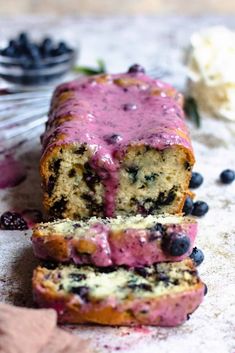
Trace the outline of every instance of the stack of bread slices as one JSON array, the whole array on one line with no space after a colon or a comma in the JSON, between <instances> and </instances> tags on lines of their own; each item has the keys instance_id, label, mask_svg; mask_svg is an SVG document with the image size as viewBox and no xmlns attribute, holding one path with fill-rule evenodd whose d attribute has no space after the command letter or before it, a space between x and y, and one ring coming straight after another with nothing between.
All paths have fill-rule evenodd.
<instances>
[{"instance_id":1,"label":"stack of bread slices","mask_svg":"<svg viewBox=\"0 0 235 353\"><path fill-rule=\"evenodd\" d=\"M34 271L33 280L34 301L41 307L54 308L58 313L59 321L63 323L94 323L106 325L140 325L175 326L184 322L203 300L206 287L199 277L194 263L190 258L197 232L197 222L192 218L183 216L182 211L188 190L194 158L184 118L181 95L169 85L146 76L143 68L134 64L126 74L102 75L73 81L59 86L54 92L46 131L43 138L43 153L40 166L44 193L44 204L53 221L36 225L33 231L32 239L35 255L46 262Z\"/></svg>"}]
</instances>

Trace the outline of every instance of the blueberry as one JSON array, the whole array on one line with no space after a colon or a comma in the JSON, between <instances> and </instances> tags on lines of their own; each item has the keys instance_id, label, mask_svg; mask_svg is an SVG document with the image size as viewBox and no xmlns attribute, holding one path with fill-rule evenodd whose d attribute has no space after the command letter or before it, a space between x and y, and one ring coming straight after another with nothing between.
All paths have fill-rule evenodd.
<instances>
[{"instance_id":1,"label":"blueberry","mask_svg":"<svg viewBox=\"0 0 235 353\"><path fill-rule=\"evenodd\" d=\"M181 256L183 255L189 250L190 246L190 240L188 236L182 233L170 233L172 234L168 234L163 237L162 246L163 250L172 256Z\"/></svg>"},{"instance_id":2,"label":"blueberry","mask_svg":"<svg viewBox=\"0 0 235 353\"><path fill-rule=\"evenodd\" d=\"M27 70L32 68L32 61L30 60L26 57L22 57L21 60L21 65L23 69Z\"/></svg>"},{"instance_id":3,"label":"blueberry","mask_svg":"<svg viewBox=\"0 0 235 353\"><path fill-rule=\"evenodd\" d=\"M123 105L123 110L126 111L133 111L137 109L137 108L136 104L131 103L127 103Z\"/></svg>"},{"instance_id":4,"label":"blueberry","mask_svg":"<svg viewBox=\"0 0 235 353\"><path fill-rule=\"evenodd\" d=\"M3 50L2 53L3 56L11 57L15 57L16 52L14 47L13 46L9 46Z\"/></svg>"},{"instance_id":5,"label":"blueberry","mask_svg":"<svg viewBox=\"0 0 235 353\"><path fill-rule=\"evenodd\" d=\"M78 287L71 287L70 292L71 292L80 296L80 298L84 301L88 301L89 297L89 287L85 286L80 286Z\"/></svg>"},{"instance_id":6,"label":"blueberry","mask_svg":"<svg viewBox=\"0 0 235 353\"><path fill-rule=\"evenodd\" d=\"M204 215L208 212L209 208L208 204L206 202L202 201L198 201L193 204L193 209L191 213L191 214L195 216L200 217Z\"/></svg>"},{"instance_id":7,"label":"blueberry","mask_svg":"<svg viewBox=\"0 0 235 353\"><path fill-rule=\"evenodd\" d=\"M196 172L193 172L192 175L189 186L192 189L198 188L203 182L203 178L201 174Z\"/></svg>"},{"instance_id":8,"label":"blueberry","mask_svg":"<svg viewBox=\"0 0 235 353\"><path fill-rule=\"evenodd\" d=\"M160 223L156 223L152 228L151 226L151 230L159 233L162 234L164 233L164 228L162 224Z\"/></svg>"},{"instance_id":9,"label":"blueberry","mask_svg":"<svg viewBox=\"0 0 235 353\"><path fill-rule=\"evenodd\" d=\"M44 57L46 57L50 56L51 53L53 48L53 44L51 38L45 38L42 43L40 47L41 52Z\"/></svg>"},{"instance_id":10,"label":"blueberry","mask_svg":"<svg viewBox=\"0 0 235 353\"><path fill-rule=\"evenodd\" d=\"M130 180L131 178L132 183L135 183L137 180L137 175L139 171L139 168L136 166L131 166L127 168L126 169L126 170L129 175Z\"/></svg>"},{"instance_id":11,"label":"blueberry","mask_svg":"<svg viewBox=\"0 0 235 353\"><path fill-rule=\"evenodd\" d=\"M204 296L207 295L208 291L208 288L206 284L204 284Z\"/></svg>"},{"instance_id":12,"label":"blueberry","mask_svg":"<svg viewBox=\"0 0 235 353\"><path fill-rule=\"evenodd\" d=\"M14 40L10 40L9 42L9 46L16 47L17 46L17 42Z\"/></svg>"},{"instance_id":13,"label":"blueberry","mask_svg":"<svg viewBox=\"0 0 235 353\"><path fill-rule=\"evenodd\" d=\"M85 274L75 273L70 273L69 275L69 279L70 277L73 281L77 281L78 282L86 279L86 275Z\"/></svg>"},{"instance_id":14,"label":"blueberry","mask_svg":"<svg viewBox=\"0 0 235 353\"><path fill-rule=\"evenodd\" d=\"M144 278L146 278L148 275L148 271L145 269L147 268L141 267L137 268L135 268L135 273L139 275Z\"/></svg>"},{"instance_id":15,"label":"blueberry","mask_svg":"<svg viewBox=\"0 0 235 353\"><path fill-rule=\"evenodd\" d=\"M3 213L0 218L0 221L1 229L12 230L24 230L28 229L28 226L26 222L21 216L20 214L13 212L8 212L10 211Z\"/></svg>"},{"instance_id":16,"label":"blueberry","mask_svg":"<svg viewBox=\"0 0 235 353\"><path fill-rule=\"evenodd\" d=\"M192 259L196 266L199 266L204 260L204 255L202 251L203 250L201 250L196 247L194 247L192 252L190 256L191 260Z\"/></svg>"},{"instance_id":17,"label":"blueberry","mask_svg":"<svg viewBox=\"0 0 235 353\"><path fill-rule=\"evenodd\" d=\"M108 273L106 274L114 272L116 269L116 267L114 266L109 266L107 267L97 267L96 270L100 273Z\"/></svg>"},{"instance_id":18,"label":"blueberry","mask_svg":"<svg viewBox=\"0 0 235 353\"><path fill-rule=\"evenodd\" d=\"M128 69L128 73L145 73L145 69L140 65L139 64L135 64L133 65Z\"/></svg>"},{"instance_id":19,"label":"blueberry","mask_svg":"<svg viewBox=\"0 0 235 353\"><path fill-rule=\"evenodd\" d=\"M29 56L34 60L36 60L40 58L40 53L39 49L35 44L31 44L28 48Z\"/></svg>"},{"instance_id":20,"label":"blueberry","mask_svg":"<svg viewBox=\"0 0 235 353\"><path fill-rule=\"evenodd\" d=\"M151 291L153 290L151 285L144 283L137 284L135 283L129 283L128 286L128 288L135 290Z\"/></svg>"},{"instance_id":21,"label":"blueberry","mask_svg":"<svg viewBox=\"0 0 235 353\"><path fill-rule=\"evenodd\" d=\"M229 184L233 182L235 179L235 171L230 169L228 169L224 170L220 175L220 178L221 182L225 184Z\"/></svg>"},{"instance_id":22,"label":"blueberry","mask_svg":"<svg viewBox=\"0 0 235 353\"><path fill-rule=\"evenodd\" d=\"M55 57L56 55L60 55L64 54L68 52L68 48L65 42L61 42L57 45L59 46L55 49L54 53Z\"/></svg>"},{"instance_id":23,"label":"blueberry","mask_svg":"<svg viewBox=\"0 0 235 353\"><path fill-rule=\"evenodd\" d=\"M188 195L187 197L184 204L183 209L183 211L184 215L188 215L191 214L191 213L193 209L193 201Z\"/></svg>"},{"instance_id":24,"label":"blueberry","mask_svg":"<svg viewBox=\"0 0 235 353\"><path fill-rule=\"evenodd\" d=\"M18 37L19 43L22 45L24 45L29 42L29 40L28 36L26 32L21 32Z\"/></svg>"},{"instance_id":25,"label":"blueberry","mask_svg":"<svg viewBox=\"0 0 235 353\"><path fill-rule=\"evenodd\" d=\"M114 144L118 143L122 141L122 137L119 135L117 134L114 134L110 135L104 136L105 141L109 144Z\"/></svg>"}]
</instances>

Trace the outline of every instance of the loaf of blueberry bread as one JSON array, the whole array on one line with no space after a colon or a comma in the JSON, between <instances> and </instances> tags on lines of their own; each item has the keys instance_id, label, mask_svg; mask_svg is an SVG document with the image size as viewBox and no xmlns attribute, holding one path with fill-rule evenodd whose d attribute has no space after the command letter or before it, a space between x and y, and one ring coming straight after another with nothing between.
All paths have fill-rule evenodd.
<instances>
[{"instance_id":1,"label":"loaf of blueberry bread","mask_svg":"<svg viewBox=\"0 0 235 353\"><path fill-rule=\"evenodd\" d=\"M50 215L56 218L82 219L93 216L114 217L118 215L155 214L164 213L175 214L181 212L188 189L194 157L182 107L182 95L169 85L149 77L139 67L133 66L128 73L111 75L106 74L77 80L60 85L54 92L45 134L42 139L43 153L40 164L40 168L44 193L44 204Z\"/></svg>"},{"instance_id":2,"label":"loaf of blueberry bread","mask_svg":"<svg viewBox=\"0 0 235 353\"><path fill-rule=\"evenodd\" d=\"M106 267L93 268L88 266L79 267L61 265L54 269L48 269L44 267L39 267L34 271L33 286L34 300L40 307L53 308L57 311L60 323L93 323L107 325L132 325L139 324L163 326L176 326L183 323L188 317L202 302L206 287L199 278L197 272L191 259L186 259L181 262L167 263L162 263L149 267L144 267L133 269Z\"/></svg>"},{"instance_id":3,"label":"loaf of blueberry bread","mask_svg":"<svg viewBox=\"0 0 235 353\"><path fill-rule=\"evenodd\" d=\"M124 265L133 267L151 265L158 262L169 261L180 261L191 254L197 231L197 224L195 220L188 217L172 216L156 216L150 215L146 217L139 215L130 217L120 216L116 218L108 218L104 219L93 217L87 221L73 221L68 219L55 221L48 223L42 223L35 226L33 230L32 240L34 252L37 257L46 260L52 260L60 262L72 262L76 264L90 264L98 266L109 266Z\"/></svg>"}]
</instances>

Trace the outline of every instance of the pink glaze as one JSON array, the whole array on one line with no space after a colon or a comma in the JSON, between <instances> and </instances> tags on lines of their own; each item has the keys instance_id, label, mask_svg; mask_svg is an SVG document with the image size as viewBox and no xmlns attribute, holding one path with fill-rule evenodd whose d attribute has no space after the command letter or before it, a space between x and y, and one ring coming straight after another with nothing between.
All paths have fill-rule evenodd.
<instances>
[{"instance_id":1,"label":"pink glaze","mask_svg":"<svg viewBox=\"0 0 235 353\"><path fill-rule=\"evenodd\" d=\"M114 231L113 234L108 227L98 223L92 227L82 236L78 239L86 239L88 242L96 245L96 250L91 254L79 254L76 250L76 243L79 241L71 235L65 238L67 249L67 256L61 257L59 254L51 259L62 262L73 262L78 265L85 264L91 264L97 266L107 266L126 265L132 267L151 265L155 263L167 261L180 261L191 254L197 232L197 223L174 225L167 225L167 233L175 232L186 234L190 240L190 248L183 256L172 256L163 250L161 246L162 235L158 232L154 232L144 229L128 229L117 235ZM42 259L50 259L47 244L49 244L50 238L57 236L59 242L62 236L54 234L48 236L38 237L33 234L32 239L33 247L35 255Z\"/></svg>"},{"instance_id":2,"label":"pink glaze","mask_svg":"<svg viewBox=\"0 0 235 353\"><path fill-rule=\"evenodd\" d=\"M11 155L7 155L4 159L0 161L0 188L3 189L16 186L26 179L27 174L25 169L22 163L14 159Z\"/></svg>"},{"instance_id":3,"label":"pink glaze","mask_svg":"<svg viewBox=\"0 0 235 353\"><path fill-rule=\"evenodd\" d=\"M113 217L115 209L115 197L118 184L118 172L120 165L120 160L124 155L128 145L145 145L161 150L168 148L173 145L179 145L191 151L192 147L187 136L188 132L185 123L183 110L177 100L177 92L169 85L149 77L142 73L135 74L119 74L107 76L105 84L98 81L99 76L91 78L73 81L59 86L56 90L52 102L52 107L49 117L47 129L42 140L45 154L56 146L77 143L84 143L89 145L93 152L91 165L97 172L100 177L105 188L104 204L106 217ZM138 80L138 84L125 87L115 84L113 81L124 78ZM70 121L66 120L57 127L53 123L60 117L73 117ZM64 92L68 93L66 99L60 99L59 95ZM64 134L62 140L54 138L59 134ZM160 91L155 95L151 94L153 89ZM118 135L117 139L113 141L111 136ZM169 96L170 90L174 97Z\"/></svg>"},{"instance_id":4,"label":"pink glaze","mask_svg":"<svg viewBox=\"0 0 235 353\"><path fill-rule=\"evenodd\" d=\"M83 313L95 311L98 319L99 315L99 310L109 307L113 308L117 312L123 313L121 312L131 311L133 319L128 322L125 322L121 325L140 325L138 324L169 327L174 327L183 324L188 318L199 306L203 300L205 291L205 285L202 283L197 285L194 289L190 289L170 295L164 295L158 298L137 298L133 300L124 300L122 301L114 297L110 297L97 303L81 302L79 298L75 295L69 295L66 297L53 296L53 299L46 295L48 290L39 284L33 287L33 294L35 302L42 308L52 308L56 310L58 314L58 319L60 323L77 323Z\"/></svg>"}]
</instances>

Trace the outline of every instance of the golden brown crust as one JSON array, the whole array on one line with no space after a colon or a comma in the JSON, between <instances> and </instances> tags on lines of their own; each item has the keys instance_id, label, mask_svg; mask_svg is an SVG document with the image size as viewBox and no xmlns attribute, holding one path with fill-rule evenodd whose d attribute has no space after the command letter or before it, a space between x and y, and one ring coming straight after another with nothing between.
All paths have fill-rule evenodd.
<instances>
[{"instance_id":1,"label":"golden brown crust","mask_svg":"<svg viewBox=\"0 0 235 353\"><path fill-rule=\"evenodd\" d=\"M82 108L82 111L90 111L89 102L83 99L78 100L76 94L76 90L81 82L73 82L66 86L59 86L56 90L52 99L50 116L47 125L47 130L43 140L44 152L40 162L40 171L44 192L43 201L45 209L54 217L84 218L89 216L110 215L105 213L106 202L107 196L105 199L106 184L103 179L97 182L99 191L90 189L90 185L83 185L81 189L85 190L86 197L92 195L92 201L85 202L77 192L73 190L73 198L64 187L64 177L63 182L58 181L60 190L48 192L51 176L53 180L53 172L50 168L50 163L55 159L61 157L60 151L72 146L80 146L77 139L70 141L68 129L62 127L68 123L70 127L74 119L74 123L85 118L79 113L76 114L68 109L64 114L64 104L68 101L67 108L72 101L74 105ZM182 108L183 102L183 96L172 87L162 83L158 86L153 80L148 81L137 75L109 75L105 74L90 78L91 82L96 82L103 85L117 85L125 89L131 86L137 86L141 89L146 88L149 95L171 97L177 104L178 114L183 116ZM169 125L169 128L164 127L167 136L169 135L169 142L174 144L170 148L174 149L187 156L182 163L188 162L191 168L195 162L193 152L191 148L190 141L186 128L176 128L177 125ZM177 206L173 205L171 213L181 213L185 199L190 192L186 187L183 191L180 201L177 202ZM56 214L53 209L54 205L60 202L60 196L66 199L66 205L62 211ZM115 158L122 161L124 151L121 148L119 157L119 150L115 151ZM126 211L125 206L123 211L121 206L116 208L117 214L121 214ZM184 184L188 186L190 178L190 172L185 177ZM73 155L71 164L67 163L72 169L75 160ZM135 208L139 206L134 205L131 211L133 214L137 212ZM89 203L94 203L94 208L92 211ZM177 137L174 143L171 135ZM92 155L91 150L87 155ZM152 197L157 199L157 194ZM131 140L129 146L133 146ZM54 181L54 185L57 181L55 177ZM169 148L167 144L164 149ZM145 194L148 200L149 195ZM80 206L73 206L78 203ZM178 145L176 141L181 141ZM144 202L141 198L140 203ZM168 209L163 212L169 212ZM157 131L157 125L155 130Z\"/></svg>"}]
</instances>

